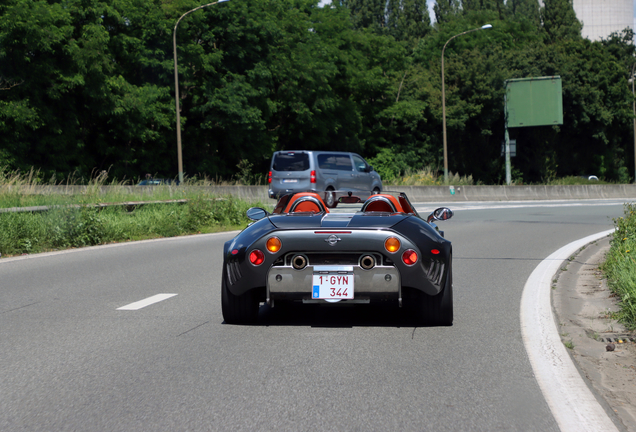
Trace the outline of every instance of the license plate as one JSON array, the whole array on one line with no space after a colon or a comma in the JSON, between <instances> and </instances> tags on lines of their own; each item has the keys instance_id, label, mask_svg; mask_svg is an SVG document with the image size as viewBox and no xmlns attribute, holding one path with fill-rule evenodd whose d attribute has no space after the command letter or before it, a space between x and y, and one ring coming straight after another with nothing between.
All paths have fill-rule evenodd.
<instances>
[{"instance_id":1,"label":"license plate","mask_svg":"<svg viewBox=\"0 0 636 432\"><path fill-rule=\"evenodd\" d=\"M296 183L299 181L296 179L282 179L282 183Z\"/></svg>"},{"instance_id":2,"label":"license plate","mask_svg":"<svg viewBox=\"0 0 636 432\"><path fill-rule=\"evenodd\" d=\"M312 286L312 299L354 299L354 275L352 266L314 266Z\"/></svg>"}]
</instances>

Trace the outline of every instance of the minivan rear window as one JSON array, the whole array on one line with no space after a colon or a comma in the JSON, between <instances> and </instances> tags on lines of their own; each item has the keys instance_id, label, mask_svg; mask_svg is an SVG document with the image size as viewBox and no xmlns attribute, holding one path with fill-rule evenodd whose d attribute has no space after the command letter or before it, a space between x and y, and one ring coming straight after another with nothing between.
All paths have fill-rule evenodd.
<instances>
[{"instance_id":1,"label":"minivan rear window","mask_svg":"<svg viewBox=\"0 0 636 432\"><path fill-rule=\"evenodd\" d=\"M318 158L318 165L320 169L327 169L347 171L352 171L351 159L350 159L349 155L329 154L319 154L317 160Z\"/></svg>"},{"instance_id":2,"label":"minivan rear window","mask_svg":"<svg viewBox=\"0 0 636 432\"><path fill-rule=\"evenodd\" d=\"M292 153L279 153L275 155L272 168L276 171L304 171L310 169L309 160L309 155L306 153L300 153L294 152Z\"/></svg>"}]
</instances>

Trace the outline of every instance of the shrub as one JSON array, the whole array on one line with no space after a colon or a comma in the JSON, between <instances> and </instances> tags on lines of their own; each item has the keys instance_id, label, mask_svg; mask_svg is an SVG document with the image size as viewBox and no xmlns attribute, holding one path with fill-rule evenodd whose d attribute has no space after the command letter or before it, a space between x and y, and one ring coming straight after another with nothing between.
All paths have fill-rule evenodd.
<instances>
[{"instance_id":1,"label":"shrub","mask_svg":"<svg viewBox=\"0 0 636 432\"><path fill-rule=\"evenodd\" d=\"M636 203L627 203L624 207L624 216L613 220L616 228L606 260L601 267L608 278L608 284L610 288L620 299L620 307L619 320L631 329L636 329L636 260L634 256L636 252Z\"/></svg>"}]
</instances>

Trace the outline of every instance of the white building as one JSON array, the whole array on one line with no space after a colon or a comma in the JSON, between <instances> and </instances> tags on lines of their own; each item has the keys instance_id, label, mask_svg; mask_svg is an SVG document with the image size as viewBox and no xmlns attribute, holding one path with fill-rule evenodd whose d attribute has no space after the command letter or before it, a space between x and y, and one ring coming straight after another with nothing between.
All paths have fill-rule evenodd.
<instances>
[{"instance_id":1,"label":"white building","mask_svg":"<svg viewBox=\"0 0 636 432\"><path fill-rule=\"evenodd\" d=\"M578 19L583 23L582 36L591 40L598 40L607 38L611 33L621 31L627 27L634 29L635 24L634 13L634 0L573 0L573 7ZM539 0L540 5L543 7L543 1Z\"/></svg>"},{"instance_id":2,"label":"white building","mask_svg":"<svg viewBox=\"0 0 636 432\"><path fill-rule=\"evenodd\" d=\"M634 29L634 0L573 0L573 6L578 19L583 23L582 36L591 40L599 40L602 38L606 38L613 32L618 32L628 27Z\"/></svg>"}]
</instances>

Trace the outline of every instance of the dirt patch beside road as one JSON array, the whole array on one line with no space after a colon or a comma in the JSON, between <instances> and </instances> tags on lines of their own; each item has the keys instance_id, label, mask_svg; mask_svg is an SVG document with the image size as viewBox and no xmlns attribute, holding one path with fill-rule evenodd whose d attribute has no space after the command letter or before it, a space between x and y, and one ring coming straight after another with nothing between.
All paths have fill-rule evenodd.
<instances>
[{"instance_id":1,"label":"dirt patch beside road","mask_svg":"<svg viewBox=\"0 0 636 432\"><path fill-rule=\"evenodd\" d=\"M636 334L628 332L624 327L611 317L618 308L616 299L608 288L599 267L609 249L609 238L605 238L589 245L564 264L553 282L552 301L561 337L579 370L596 396L620 428L632 432L636 432ZM608 351L607 347L611 342L614 351Z\"/></svg>"}]
</instances>

